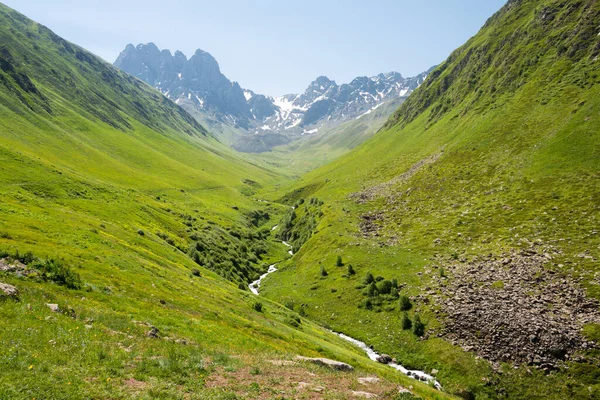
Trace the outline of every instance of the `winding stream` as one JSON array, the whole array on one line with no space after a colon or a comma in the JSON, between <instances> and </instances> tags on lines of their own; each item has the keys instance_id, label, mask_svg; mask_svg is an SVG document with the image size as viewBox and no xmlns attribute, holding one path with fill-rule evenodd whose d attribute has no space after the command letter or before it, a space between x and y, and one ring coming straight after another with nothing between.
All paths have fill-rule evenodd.
<instances>
[{"instance_id":1,"label":"winding stream","mask_svg":"<svg viewBox=\"0 0 600 400\"><path fill-rule=\"evenodd\" d=\"M292 248L293 246L284 241L281 242L286 246L290 248L291 249L287 252L292 256L294 255Z\"/></svg>"},{"instance_id":2,"label":"winding stream","mask_svg":"<svg viewBox=\"0 0 600 400\"><path fill-rule=\"evenodd\" d=\"M264 278L270 274L277 271L276 264L272 264L274 265L269 266L268 271L262 275L261 275L259 279L249 284L249 288L251 292L258 296L259 294L259 290L258 292L261 283Z\"/></svg>"},{"instance_id":3,"label":"winding stream","mask_svg":"<svg viewBox=\"0 0 600 400\"><path fill-rule=\"evenodd\" d=\"M421 371L417 370L409 370L399 364L393 363L387 363L388 366L397 370L412 378L425 382L431 383L439 390L443 389L442 388L441 384L432 376ZM341 338L355 345L365 351L369 358L374 361L377 361L377 358L381 356L368 346L365 343L341 333L331 331L337 335Z\"/></svg>"},{"instance_id":4,"label":"winding stream","mask_svg":"<svg viewBox=\"0 0 600 400\"><path fill-rule=\"evenodd\" d=\"M394 363L388 363L387 365L414 379L433 384L438 390L442 389L441 384L432 376L422 371L416 370L409 370L400 364ZM368 356L372 360L377 362L377 358L381 356L363 342L341 333L333 332L332 333L362 349ZM259 297L259 290L262 280L271 274L277 271L276 264L272 264L265 274L261 275L259 279L251 283L249 286L250 291ZM290 248L293 247L284 241L283 241L283 244ZM292 256L295 255L291 249L287 252Z\"/></svg>"}]
</instances>

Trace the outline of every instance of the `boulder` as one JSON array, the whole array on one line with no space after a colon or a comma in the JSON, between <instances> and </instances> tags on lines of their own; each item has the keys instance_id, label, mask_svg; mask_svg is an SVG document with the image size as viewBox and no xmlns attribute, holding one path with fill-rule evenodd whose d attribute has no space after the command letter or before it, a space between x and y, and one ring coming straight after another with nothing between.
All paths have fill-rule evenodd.
<instances>
[{"instance_id":1,"label":"boulder","mask_svg":"<svg viewBox=\"0 0 600 400\"><path fill-rule=\"evenodd\" d=\"M5 298L3 297L10 298L17 298L18 296L18 292L17 288L11 285L3 283L0 282L0 299Z\"/></svg>"},{"instance_id":2,"label":"boulder","mask_svg":"<svg viewBox=\"0 0 600 400\"><path fill-rule=\"evenodd\" d=\"M351 365L341 362L329 359L323 358L310 358L301 356L297 356L296 359L313 363L319 365L327 367L333 369L343 371L352 371L355 369Z\"/></svg>"},{"instance_id":3,"label":"boulder","mask_svg":"<svg viewBox=\"0 0 600 400\"><path fill-rule=\"evenodd\" d=\"M152 326L151 328L146 334L147 337L152 338L158 339L160 337L159 335L159 331L156 327Z\"/></svg>"},{"instance_id":4,"label":"boulder","mask_svg":"<svg viewBox=\"0 0 600 400\"><path fill-rule=\"evenodd\" d=\"M376 358L376 361L383 364L387 364L391 362L392 361L392 357L386 354L382 354Z\"/></svg>"},{"instance_id":5,"label":"boulder","mask_svg":"<svg viewBox=\"0 0 600 400\"><path fill-rule=\"evenodd\" d=\"M47 303L46 306L53 312L57 313L61 312L61 310L58 305L59 304Z\"/></svg>"},{"instance_id":6,"label":"boulder","mask_svg":"<svg viewBox=\"0 0 600 400\"><path fill-rule=\"evenodd\" d=\"M358 397L370 399L374 399L378 397L377 395L372 393L361 391L352 391L352 395L356 397Z\"/></svg>"},{"instance_id":7,"label":"boulder","mask_svg":"<svg viewBox=\"0 0 600 400\"><path fill-rule=\"evenodd\" d=\"M379 378L375 377L360 377L362 378L358 378L358 382L361 384L377 383L381 380Z\"/></svg>"}]
</instances>

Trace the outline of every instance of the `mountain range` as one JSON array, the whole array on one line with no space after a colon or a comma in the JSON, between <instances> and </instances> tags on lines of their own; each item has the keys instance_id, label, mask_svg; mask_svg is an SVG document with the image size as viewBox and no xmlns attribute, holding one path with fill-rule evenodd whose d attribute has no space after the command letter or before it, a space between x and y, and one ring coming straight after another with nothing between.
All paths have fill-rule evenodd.
<instances>
[{"instance_id":1,"label":"mountain range","mask_svg":"<svg viewBox=\"0 0 600 400\"><path fill-rule=\"evenodd\" d=\"M323 125L331 127L370 113L386 103L407 97L427 79L428 71L411 78L405 78L397 71L370 77L359 77L347 84L340 85L324 76L317 77L302 94L290 94L278 97L267 96L242 87L236 82L232 82L220 71L219 64L209 53L199 50L189 59L179 50L173 54L168 50L161 50L153 43L135 45L129 44L113 64L126 72L142 80L161 91L164 95L195 115L201 114L205 118L211 118L245 133L258 134L270 134L277 144L286 140L273 135L295 136L316 134Z\"/></svg>"}]
</instances>

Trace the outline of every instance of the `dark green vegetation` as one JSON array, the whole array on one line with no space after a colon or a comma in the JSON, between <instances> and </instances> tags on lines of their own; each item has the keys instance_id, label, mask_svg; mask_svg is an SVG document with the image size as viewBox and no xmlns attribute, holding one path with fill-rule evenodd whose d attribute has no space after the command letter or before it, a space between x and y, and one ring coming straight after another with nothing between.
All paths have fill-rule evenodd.
<instances>
[{"instance_id":1,"label":"dark green vegetation","mask_svg":"<svg viewBox=\"0 0 600 400\"><path fill-rule=\"evenodd\" d=\"M362 352L301 315L301 304L296 312L240 289L266 270L266 266L284 258L287 250L269 231L288 210L288 206L256 201L288 180L266 164L239 156L218 142L184 111L138 80L128 76L7 7L0 6L0 281L18 288L18 298L0 301L0 399L56 398L109 398L220 399L269 397L273 390L294 398L298 388L273 380L278 372L268 360L291 360L295 355L324 356L352 363L357 371L344 378L356 383L358 376L377 373L390 387L414 385L414 392L428 398L443 398L447 396L368 360ZM249 368L271 386L239 385L216 379L227 374L241 373ZM295 374L329 383L338 380L341 374L297 364ZM324 392L331 397L346 397L341 388ZM55 304L62 312L54 313L47 304Z\"/></svg>"},{"instance_id":2,"label":"dark green vegetation","mask_svg":"<svg viewBox=\"0 0 600 400\"><path fill-rule=\"evenodd\" d=\"M323 216L322 206L323 202L316 198L310 198L309 200L299 199L283 218L277 233L277 237L284 241L288 242L292 247L292 251L295 253L306 243L315 232L318 222Z\"/></svg>"},{"instance_id":3,"label":"dark green vegetation","mask_svg":"<svg viewBox=\"0 0 600 400\"><path fill-rule=\"evenodd\" d=\"M516 369L509 363L497 363L497 374L491 364L441 338L445 315L431 299L433 280L454 279L443 269L433 268L488 255L498 257L509 251L548 245L556 253L546 267L578 277L590 297L600 298L600 287L597 283L599 249L598 222L600 218L600 36L600 5L597 1L533 0L511 1L487 22L479 33L451 55L404 104L377 135L342 158L301 178L290 193L308 192L324 201L324 216L313 235L289 264L265 282L263 294L272 299L288 298L305 303L308 317L359 339L392 356L408 367L439 371L438 377L447 391L469 398L600 398L598 350L581 351L558 370L547 372L527 364ZM412 308L404 314L397 303L376 313L372 298L368 308L362 291L354 289L369 271L376 276L396 277L402 293L412 298ZM344 269L328 268L328 279L318 278L319 265L334 265L337 255L342 255L345 263L351 263L357 274L349 278ZM596 337L597 323L582 327L586 337ZM415 323L417 313L424 327L423 340L417 338L423 328ZM563 304L551 304L558 310Z\"/></svg>"}]
</instances>

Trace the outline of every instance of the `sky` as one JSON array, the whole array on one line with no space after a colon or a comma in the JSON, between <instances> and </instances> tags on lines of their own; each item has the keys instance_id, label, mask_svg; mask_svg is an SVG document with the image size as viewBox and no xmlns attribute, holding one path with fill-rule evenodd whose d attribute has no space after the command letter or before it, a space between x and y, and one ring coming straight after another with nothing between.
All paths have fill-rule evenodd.
<instances>
[{"instance_id":1,"label":"sky","mask_svg":"<svg viewBox=\"0 0 600 400\"><path fill-rule=\"evenodd\" d=\"M113 63L126 45L153 42L161 49L181 50L189 57L199 48L212 54L219 63L222 71L228 78L255 92L273 96L291 93L301 93L318 76L325 75L339 84L349 82L357 76L372 76L383 72L396 71L407 77L414 76L445 60L449 54L476 33L490 16L502 7L507 0L190 0L159 1L155 0L0 0L30 18L48 27L60 36L85 48L109 62Z\"/></svg>"}]
</instances>

